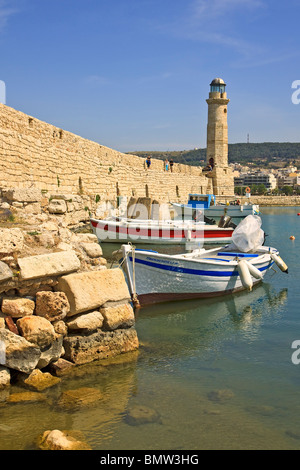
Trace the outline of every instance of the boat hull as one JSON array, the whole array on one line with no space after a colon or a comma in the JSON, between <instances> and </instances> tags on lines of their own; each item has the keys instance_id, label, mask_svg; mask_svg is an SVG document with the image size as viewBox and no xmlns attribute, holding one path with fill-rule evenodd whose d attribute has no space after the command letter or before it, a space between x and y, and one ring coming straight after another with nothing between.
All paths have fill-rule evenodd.
<instances>
[{"instance_id":1,"label":"boat hull","mask_svg":"<svg viewBox=\"0 0 300 470\"><path fill-rule=\"evenodd\" d=\"M225 211L227 216L231 217L234 221L238 222L249 215L257 215L259 212L259 207L256 205L228 205L218 205L203 209L203 206L199 205L198 209L188 204L184 204L172 203L172 206L178 211L182 211L185 217L190 217L194 214L195 210L202 210L206 217L220 219L224 215Z\"/></svg>"},{"instance_id":2,"label":"boat hull","mask_svg":"<svg viewBox=\"0 0 300 470\"><path fill-rule=\"evenodd\" d=\"M112 220L104 220L90 219L91 224L93 231L100 242L119 243L133 242L135 244L185 244L189 242L204 243L210 244L213 243L223 244L230 241L234 228L222 228L212 225L206 225L202 223L196 224L191 224L187 223L183 224L158 224L151 221L140 223L119 222Z\"/></svg>"}]
</instances>

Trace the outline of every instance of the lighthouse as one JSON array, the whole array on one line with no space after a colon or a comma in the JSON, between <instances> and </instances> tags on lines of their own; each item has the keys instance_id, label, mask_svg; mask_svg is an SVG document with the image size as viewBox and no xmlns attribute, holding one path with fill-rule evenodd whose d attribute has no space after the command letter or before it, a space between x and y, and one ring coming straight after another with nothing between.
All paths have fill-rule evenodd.
<instances>
[{"instance_id":1,"label":"lighthouse","mask_svg":"<svg viewBox=\"0 0 300 470\"><path fill-rule=\"evenodd\" d=\"M213 194L220 196L231 197L234 193L234 188L232 171L228 166L228 133L227 110L227 106L230 100L227 98L226 85L223 79L219 78L214 78L210 84L210 88L209 97L206 101L208 105L207 138L207 150L206 157L208 166L203 171L207 177L212 178ZM210 171L206 172L208 168Z\"/></svg>"}]
</instances>

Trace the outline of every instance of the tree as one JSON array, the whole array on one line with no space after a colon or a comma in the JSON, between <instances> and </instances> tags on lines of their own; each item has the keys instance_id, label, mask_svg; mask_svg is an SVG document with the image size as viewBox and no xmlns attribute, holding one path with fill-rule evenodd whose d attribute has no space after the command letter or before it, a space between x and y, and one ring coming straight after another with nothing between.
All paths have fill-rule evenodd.
<instances>
[{"instance_id":1,"label":"tree","mask_svg":"<svg viewBox=\"0 0 300 470\"><path fill-rule=\"evenodd\" d=\"M287 186L283 186L281 189L282 192L287 195L292 195L293 193L293 187L286 185Z\"/></svg>"}]
</instances>

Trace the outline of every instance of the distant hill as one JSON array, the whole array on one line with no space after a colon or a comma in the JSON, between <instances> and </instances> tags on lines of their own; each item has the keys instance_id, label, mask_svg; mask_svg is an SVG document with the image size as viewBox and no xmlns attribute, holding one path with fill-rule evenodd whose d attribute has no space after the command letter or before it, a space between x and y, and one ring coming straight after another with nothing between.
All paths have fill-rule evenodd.
<instances>
[{"instance_id":1,"label":"distant hill","mask_svg":"<svg viewBox=\"0 0 300 470\"><path fill-rule=\"evenodd\" d=\"M292 163L297 166L300 166L300 143L282 143L270 142L268 143L237 143L228 145L228 155L229 163L239 163L245 165L249 165L263 167L280 167ZM150 154L154 158L160 159L173 158L174 162L195 166L203 166L206 159L206 149L193 149L195 150L161 152L157 151L147 151L127 152L145 158Z\"/></svg>"}]
</instances>

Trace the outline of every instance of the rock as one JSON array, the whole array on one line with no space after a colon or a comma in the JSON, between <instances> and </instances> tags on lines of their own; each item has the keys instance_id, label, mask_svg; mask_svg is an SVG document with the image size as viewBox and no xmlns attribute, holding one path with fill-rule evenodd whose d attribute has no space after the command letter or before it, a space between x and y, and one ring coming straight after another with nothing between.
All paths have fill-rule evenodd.
<instances>
[{"instance_id":1,"label":"rock","mask_svg":"<svg viewBox=\"0 0 300 470\"><path fill-rule=\"evenodd\" d=\"M141 405L136 405L131 408L130 408L125 417L125 420L127 424L134 425L138 425L157 422L161 424L161 421L160 414L155 410L145 406Z\"/></svg>"},{"instance_id":2,"label":"rock","mask_svg":"<svg viewBox=\"0 0 300 470\"><path fill-rule=\"evenodd\" d=\"M5 317L1 311L0 313L0 329L3 328L5 328Z\"/></svg>"},{"instance_id":3,"label":"rock","mask_svg":"<svg viewBox=\"0 0 300 470\"><path fill-rule=\"evenodd\" d=\"M78 435L73 431L69 431L49 430L44 432L42 436L39 437L38 442L38 447L42 450L68 450L66 451L75 450L92 450L88 444L82 440L79 440Z\"/></svg>"},{"instance_id":4,"label":"rock","mask_svg":"<svg viewBox=\"0 0 300 470\"><path fill-rule=\"evenodd\" d=\"M103 308L103 307L99 309L104 318L104 323L103 328L106 330L114 330L118 328L129 328L135 324L135 318L133 309L129 303Z\"/></svg>"},{"instance_id":5,"label":"rock","mask_svg":"<svg viewBox=\"0 0 300 470\"><path fill-rule=\"evenodd\" d=\"M5 322L6 326L8 329L9 330L15 334L19 335L19 332L17 327L12 318L13 317L7 316L5 318Z\"/></svg>"},{"instance_id":6,"label":"rock","mask_svg":"<svg viewBox=\"0 0 300 470\"><path fill-rule=\"evenodd\" d=\"M81 243L80 245L88 256L92 258L96 258L102 256L103 253L102 250L101 246L97 243Z\"/></svg>"},{"instance_id":7,"label":"rock","mask_svg":"<svg viewBox=\"0 0 300 470\"><path fill-rule=\"evenodd\" d=\"M36 314L43 317L52 322L64 319L69 311L70 309L69 303L66 294L63 292L39 291L36 295Z\"/></svg>"},{"instance_id":8,"label":"rock","mask_svg":"<svg viewBox=\"0 0 300 470\"><path fill-rule=\"evenodd\" d=\"M3 298L2 305L1 309L4 314L8 315L13 318L20 318L26 316L32 315L34 311L35 307L35 302L30 299L26 298L10 297L12 298Z\"/></svg>"},{"instance_id":9,"label":"rock","mask_svg":"<svg viewBox=\"0 0 300 470\"><path fill-rule=\"evenodd\" d=\"M58 321L56 321L52 323L55 331L58 335L66 336L68 332L68 329L66 323L62 320Z\"/></svg>"},{"instance_id":10,"label":"rock","mask_svg":"<svg viewBox=\"0 0 300 470\"><path fill-rule=\"evenodd\" d=\"M29 342L24 338L4 329L0 329L0 346L3 345L5 349L3 354L0 353L0 364L1 364L11 369L17 370L26 373L30 373L36 367L40 357L41 353L40 349L33 344Z\"/></svg>"},{"instance_id":11,"label":"rock","mask_svg":"<svg viewBox=\"0 0 300 470\"><path fill-rule=\"evenodd\" d=\"M48 209L49 213L58 214L63 214L67 212L67 206L65 201L61 199L52 199L49 204Z\"/></svg>"},{"instance_id":12,"label":"rock","mask_svg":"<svg viewBox=\"0 0 300 470\"><path fill-rule=\"evenodd\" d=\"M6 254L19 252L23 249L24 245L24 237L22 231L18 228L0 228L0 253Z\"/></svg>"},{"instance_id":13,"label":"rock","mask_svg":"<svg viewBox=\"0 0 300 470\"><path fill-rule=\"evenodd\" d=\"M69 331L83 330L86 332L90 332L102 327L103 323L103 318L102 314L98 311L94 311L89 313L84 314L80 314L75 317L71 317L71 319L67 321L67 326Z\"/></svg>"},{"instance_id":14,"label":"rock","mask_svg":"<svg viewBox=\"0 0 300 470\"><path fill-rule=\"evenodd\" d=\"M18 258L18 263L20 268L20 272L22 280L32 279L49 276L57 276L76 271L80 268L80 262L74 251L70 251L66 252L62 251L63 252L58 252L33 256L24 258Z\"/></svg>"},{"instance_id":15,"label":"rock","mask_svg":"<svg viewBox=\"0 0 300 470\"><path fill-rule=\"evenodd\" d=\"M7 402L12 403L23 403L42 402L47 401L47 397L44 395L38 392L29 391L25 391L23 392L13 393L8 397Z\"/></svg>"},{"instance_id":16,"label":"rock","mask_svg":"<svg viewBox=\"0 0 300 470\"><path fill-rule=\"evenodd\" d=\"M41 355L37 365L37 368L42 369L46 367L51 363L56 361L64 354L63 341L63 336L61 335L57 335L56 339L46 348L41 350Z\"/></svg>"},{"instance_id":17,"label":"rock","mask_svg":"<svg viewBox=\"0 0 300 470\"><path fill-rule=\"evenodd\" d=\"M3 366L0 366L0 389L2 389L10 385L10 379L11 377L9 369Z\"/></svg>"},{"instance_id":18,"label":"rock","mask_svg":"<svg viewBox=\"0 0 300 470\"><path fill-rule=\"evenodd\" d=\"M45 221L41 226L40 228L43 230L51 232L57 232L58 230L58 226L56 222L52 221Z\"/></svg>"},{"instance_id":19,"label":"rock","mask_svg":"<svg viewBox=\"0 0 300 470\"><path fill-rule=\"evenodd\" d=\"M62 251L73 251L73 246L70 244L65 242L61 242L56 246L57 250Z\"/></svg>"},{"instance_id":20,"label":"rock","mask_svg":"<svg viewBox=\"0 0 300 470\"><path fill-rule=\"evenodd\" d=\"M100 359L104 359L138 349L139 345L137 334L135 328L131 328L127 329L120 329L113 331L103 331L99 329L95 332L85 336L81 335L71 335L64 338L63 347L64 345L65 353L64 358L76 364L85 364Z\"/></svg>"},{"instance_id":21,"label":"rock","mask_svg":"<svg viewBox=\"0 0 300 470\"><path fill-rule=\"evenodd\" d=\"M32 188L22 189L24 188L16 188L14 189L2 190L2 194L7 200L11 201L22 202L26 202L28 203L41 201L42 197L42 194L40 189Z\"/></svg>"},{"instance_id":22,"label":"rock","mask_svg":"<svg viewBox=\"0 0 300 470\"><path fill-rule=\"evenodd\" d=\"M49 367L51 373L59 377L64 376L69 374L75 366L74 364L62 358L60 358L56 361L51 363Z\"/></svg>"},{"instance_id":23,"label":"rock","mask_svg":"<svg viewBox=\"0 0 300 470\"><path fill-rule=\"evenodd\" d=\"M26 388L31 390L40 392L44 390L54 386L61 382L60 378L52 376L50 373L46 372L44 373L38 369L34 369L29 375L24 374L20 374L17 379L18 383Z\"/></svg>"},{"instance_id":24,"label":"rock","mask_svg":"<svg viewBox=\"0 0 300 470\"><path fill-rule=\"evenodd\" d=\"M104 398L101 392L95 388L82 387L77 389L64 391L58 401L57 405L61 408L72 411L78 409L94 406L98 402Z\"/></svg>"},{"instance_id":25,"label":"rock","mask_svg":"<svg viewBox=\"0 0 300 470\"><path fill-rule=\"evenodd\" d=\"M208 393L208 396L209 400L216 402L222 403L234 397L234 393L230 390L226 389L222 389L220 390L214 390Z\"/></svg>"},{"instance_id":26,"label":"rock","mask_svg":"<svg viewBox=\"0 0 300 470\"><path fill-rule=\"evenodd\" d=\"M49 347L56 339L56 334L53 325L46 319L39 316L34 315L28 316L22 318L17 321L17 326L19 330L21 335L28 341L36 345L41 349Z\"/></svg>"},{"instance_id":27,"label":"rock","mask_svg":"<svg viewBox=\"0 0 300 470\"><path fill-rule=\"evenodd\" d=\"M57 285L56 290L65 292L69 301L70 309L69 316L88 311L94 310L100 307L107 301L119 301L130 300L130 296L127 284L123 273L121 268L106 270L71 274L60 278Z\"/></svg>"},{"instance_id":28,"label":"rock","mask_svg":"<svg viewBox=\"0 0 300 470\"><path fill-rule=\"evenodd\" d=\"M73 242L84 243L98 243L98 239L96 235L91 233L76 233L78 234L73 234L72 239Z\"/></svg>"},{"instance_id":29,"label":"rock","mask_svg":"<svg viewBox=\"0 0 300 470\"><path fill-rule=\"evenodd\" d=\"M12 278L13 277L13 273L9 267L8 268L7 264L1 261L0 262L0 282L5 281Z\"/></svg>"}]
</instances>

